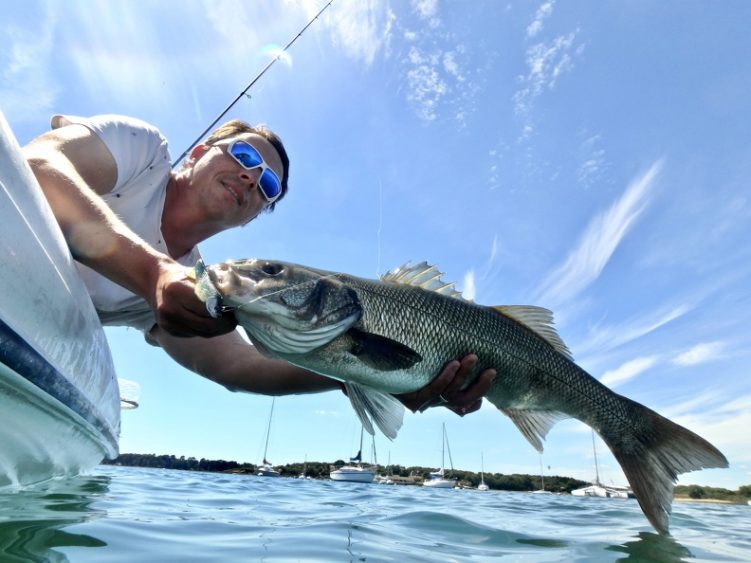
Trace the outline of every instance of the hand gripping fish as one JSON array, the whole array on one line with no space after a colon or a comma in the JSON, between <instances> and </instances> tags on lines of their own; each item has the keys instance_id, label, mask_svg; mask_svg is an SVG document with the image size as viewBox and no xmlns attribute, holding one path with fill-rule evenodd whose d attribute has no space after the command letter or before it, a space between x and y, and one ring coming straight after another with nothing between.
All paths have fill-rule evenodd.
<instances>
[{"instance_id":1,"label":"hand gripping fish","mask_svg":"<svg viewBox=\"0 0 751 563\"><path fill-rule=\"evenodd\" d=\"M486 368L495 368L498 374L485 398L506 414L536 450L542 452L542 441L556 421L575 417L599 433L620 464L648 521L661 533L668 533L673 487L678 474L703 468L728 467L727 459L711 443L644 406L610 390L578 366L553 327L552 312L533 306L482 306L463 299L432 265L404 265L375 281L278 261L252 259L225 262L198 271L197 295L217 308L231 309L253 343L266 354L329 377L344 381L354 407L369 432L374 431L368 417L388 436L394 438L402 422L403 406L390 394L410 392L426 386L447 361L473 352L479 358L473 378Z\"/></svg>"}]
</instances>

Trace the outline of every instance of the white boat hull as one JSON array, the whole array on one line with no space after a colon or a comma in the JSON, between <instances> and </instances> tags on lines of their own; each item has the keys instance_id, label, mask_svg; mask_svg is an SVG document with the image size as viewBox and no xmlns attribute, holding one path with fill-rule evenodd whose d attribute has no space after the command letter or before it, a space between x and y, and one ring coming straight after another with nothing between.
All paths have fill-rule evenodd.
<instances>
[{"instance_id":1,"label":"white boat hull","mask_svg":"<svg viewBox=\"0 0 751 563\"><path fill-rule=\"evenodd\" d=\"M267 477L280 477L280 472L272 467L266 465L261 467L260 466L256 476Z\"/></svg>"},{"instance_id":2,"label":"white boat hull","mask_svg":"<svg viewBox=\"0 0 751 563\"><path fill-rule=\"evenodd\" d=\"M439 478L434 478L423 482L423 486L433 488L453 488L457 485L455 480Z\"/></svg>"},{"instance_id":3,"label":"white boat hull","mask_svg":"<svg viewBox=\"0 0 751 563\"><path fill-rule=\"evenodd\" d=\"M581 496L607 498L623 498L625 499L630 498L634 495L625 489L618 489L611 487L605 487L597 485L592 485L579 489L575 489L570 493L574 496Z\"/></svg>"},{"instance_id":4,"label":"white boat hull","mask_svg":"<svg viewBox=\"0 0 751 563\"><path fill-rule=\"evenodd\" d=\"M337 470L330 472L330 479L336 481L344 481L365 483L369 483L373 482L375 475L375 471L365 468L345 466Z\"/></svg>"},{"instance_id":5,"label":"white boat hull","mask_svg":"<svg viewBox=\"0 0 751 563\"><path fill-rule=\"evenodd\" d=\"M0 112L0 487L25 485L62 475L70 475L91 468L103 459L117 457L120 423L120 405L117 379L104 332L57 224L4 118Z\"/></svg>"}]
</instances>

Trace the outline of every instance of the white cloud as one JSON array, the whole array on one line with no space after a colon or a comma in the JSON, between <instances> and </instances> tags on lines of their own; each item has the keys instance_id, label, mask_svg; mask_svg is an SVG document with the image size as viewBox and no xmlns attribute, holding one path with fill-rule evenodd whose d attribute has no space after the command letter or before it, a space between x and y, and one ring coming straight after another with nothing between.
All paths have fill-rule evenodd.
<instances>
[{"instance_id":1,"label":"white cloud","mask_svg":"<svg viewBox=\"0 0 751 563\"><path fill-rule=\"evenodd\" d=\"M406 75L408 88L407 99L413 106L421 120L430 121L436 119L438 105L440 101L447 92L448 86L439 72L437 56L429 56L421 53L417 47L412 47L408 55L408 60L411 66Z\"/></svg>"},{"instance_id":2,"label":"white cloud","mask_svg":"<svg viewBox=\"0 0 751 563\"><path fill-rule=\"evenodd\" d=\"M474 270L471 270L465 273L463 283L463 297L468 300L474 300L476 295L475 277Z\"/></svg>"},{"instance_id":3,"label":"white cloud","mask_svg":"<svg viewBox=\"0 0 751 563\"><path fill-rule=\"evenodd\" d=\"M599 380L604 384L613 388L634 378L640 374L654 366L658 360L658 356L648 356L631 360L627 362L615 369L605 372Z\"/></svg>"},{"instance_id":4,"label":"white cloud","mask_svg":"<svg viewBox=\"0 0 751 563\"><path fill-rule=\"evenodd\" d=\"M533 101L547 89L552 90L560 76L574 68L574 55L581 54L582 47L576 45L575 39L578 32L574 31L566 35L561 35L548 43L541 42L529 47L526 53L526 60L528 71L527 75L521 78L522 87L513 97L517 114L525 114L531 111Z\"/></svg>"},{"instance_id":5,"label":"white cloud","mask_svg":"<svg viewBox=\"0 0 751 563\"><path fill-rule=\"evenodd\" d=\"M545 19L547 19L552 13L555 1L551 0L541 5L536 12L534 20L529 25L527 28L527 36L531 38L537 35L542 31Z\"/></svg>"},{"instance_id":6,"label":"white cloud","mask_svg":"<svg viewBox=\"0 0 751 563\"><path fill-rule=\"evenodd\" d=\"M618 347L646 335L679 318L691 311L692 307L686 303L674 307L658 311L648 316L643 316L618 324L606 327L598 327L588 336L584 345L575 349L578 354L594 352L601 353Z\"/></svg>"},{"instance_id":7,"label":"white cloud","mask_svg":"<svg viewBox=\"0 0 751 563\"><path fill-rule=\"evenodd\" d=\"M388 48L396 16L386 3L376 0L341 0L334 3L321 20L329 30L334 45L340 47L346 56L364 63L369 66L373 62L380 51ZM321 3L313 0L303 0L302 4L309 17L313 17L321 8Z\"/></svg>"},{"instance_id":8,"label":"white cloud","mask_svg":"<svg viewBox=\"0 0 751 563\"><path fill-rule=\"evenodd\" d=\"M605 150L601 148L600 144L602 140L601 135L592 135L583 141L579 148L580 164L577 173L577 181L584 187L588 187L600 181L607 166L607 162L605 156Z\"/></svg>"},{"instance_id":9,"label":"white cloud","mask_svg":"<svg viewBox=\"0 0 751 563\"><path fill-rule=\"evenodd\" d=\"M708 400L718 398L712 392L706 396L706 401L696 400L696 411L682 414L671 419L698 434L720 449L733 464L740 462L751 462L751 453L748 447L748 428L751 428L751 395L745 395L730 401L720 400L718 404L712 408L708 408Z\"/></svg>"},{"instance_id":10,"label":"white cloud","mask_svg":"<svg viewBox=\"0 0 751 563\"><path fill-rule=\"evenodd\" d=\"M719 357L724 349L724 343L717 341L712 342L701 343L678 355L673 360L674 364L682 366L692 366L710 361Z\"/></svg>"},{"instance_id":11,"label":"white cloud","mask_svg":"<svg viewBox=\"0 0 751 563\"><path fill-rule=\"evenodd\" d=\"M437 0L412 0L412 5L414 10L421 18L430 21L437 19Z\"/></svg>"},{"instance_id":12,"label":"white cloud","mask_svg":"<svg viewBox=\"0 0 751 563\"><path fill-rule=\"evenodd\" d=\"M662 165L662 160L657 160L647 172L633 181L627 188L622 197L605 212L598 215L589 224L575 248L571 252L565 262L548 275L537 291L538 297L536 301L551 307L570 301L590 285L597 279L618 246L647 206L649 193Z\"/></svg>"},{"instance_id":13,"label":"white cloud","mask_svg":"<svg viewBox=\"0 0 751 563\"><path fill-rule=\"evenodd\" d=\"M51 58L53 51L53 41L56 19L53 12L49 11L40 25L41 33L31 35L15 28L6 28L1 31L8 37L1 42L11 46L0 53L0 107L6 115L12 115L15 121L38 119L40 114L47 115L52 113L59 90L55 85L54 74L51 64Z\"/></svg>"}]
</instances>

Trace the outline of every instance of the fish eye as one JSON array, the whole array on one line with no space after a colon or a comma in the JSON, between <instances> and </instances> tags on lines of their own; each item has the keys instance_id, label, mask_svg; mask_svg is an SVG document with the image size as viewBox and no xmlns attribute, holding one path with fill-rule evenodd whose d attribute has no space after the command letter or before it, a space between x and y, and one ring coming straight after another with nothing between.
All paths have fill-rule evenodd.
<instances>
[{"instance_id":1,"label":"fish eye","mask_svg":"<svg viewBox=\"0 0 751 563\"><path fill-rule=\"evenodd\" d=\"M281 273L284 269L282 265L277 263L266 263L261 267L261 271L265 274L269 276L275 276Z\"/></svg>"}]
</instances>

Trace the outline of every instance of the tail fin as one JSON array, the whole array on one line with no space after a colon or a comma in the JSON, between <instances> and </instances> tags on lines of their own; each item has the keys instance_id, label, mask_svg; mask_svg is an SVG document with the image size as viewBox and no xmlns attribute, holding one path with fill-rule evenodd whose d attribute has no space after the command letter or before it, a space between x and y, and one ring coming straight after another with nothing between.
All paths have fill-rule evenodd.
<instances>
[{"instance_id":1,"label":"tail fin","mask_svg":"<svg viewBox=\"0 0 751 563\"><path fill-rule=\"evenodd\" d=\"M609 436L600 434L621 466L646 517L657 531L664 534L668 533L674 485L678 474L706 468L728 467L728 461L720 451L703 438L640 404L623 397L627 403L626 408L634 414L630 430Z\"/></svg>"}]
</instances>

